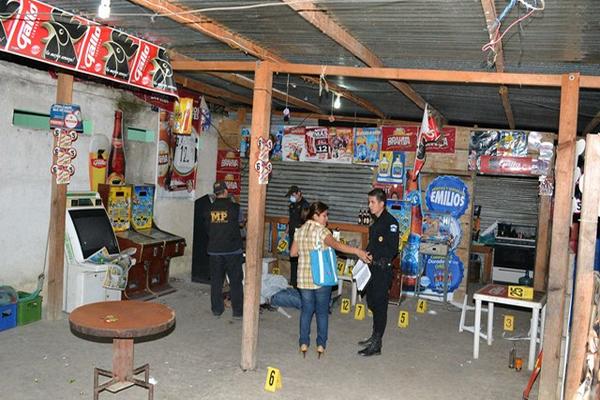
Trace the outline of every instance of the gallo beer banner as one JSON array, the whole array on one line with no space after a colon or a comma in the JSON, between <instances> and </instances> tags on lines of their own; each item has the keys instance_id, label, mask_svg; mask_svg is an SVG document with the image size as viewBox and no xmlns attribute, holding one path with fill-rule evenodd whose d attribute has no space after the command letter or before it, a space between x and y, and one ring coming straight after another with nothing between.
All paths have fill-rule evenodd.
<instances>
[{"instance_id":1,"label":"gallo beer banner","mask_svg":"<svg viewBox=\"0 0 600 400\"><path fill-rule=\"evenodd\" d=\"M67 69L177 97L177 91L173 77L173 71L165 49L107 26L102 26L92 21L66 12L53 6L34 0L0 0L0 50Z\"/></svg>"}]
</instances>

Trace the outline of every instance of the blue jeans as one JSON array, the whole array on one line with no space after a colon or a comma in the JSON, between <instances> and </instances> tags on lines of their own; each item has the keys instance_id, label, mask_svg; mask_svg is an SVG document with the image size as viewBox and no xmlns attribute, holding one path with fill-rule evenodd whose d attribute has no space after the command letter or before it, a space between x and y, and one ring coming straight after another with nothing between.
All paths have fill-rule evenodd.
<instances>
[{"instance_id":1,"label":"blue jeans","mask_svg":"<svg viewBox=\"0 0 600 400\"><path fill-rule=\"evenodd\" d=\"M317 329L317 337L316 344L326 347L328 331L329 305L332 287L330 286L324 286L317 289L299 289L302 301L302 305L300 319L300 331L299 344L310 345L310 333L313 314L316 313Z\"/></svg>"},{"instance_id":2,"label":"blue jeans","mask_svg":"<svg viewBox=\"0 0 600 400\"><path fill-rule=\"evenodd\" d=\"M278 292L271 297L271 306L276 307L292 308L301 309L301 298L299 293L297 289L293 288L288 288Z\"/></svg>"}]
</instances>

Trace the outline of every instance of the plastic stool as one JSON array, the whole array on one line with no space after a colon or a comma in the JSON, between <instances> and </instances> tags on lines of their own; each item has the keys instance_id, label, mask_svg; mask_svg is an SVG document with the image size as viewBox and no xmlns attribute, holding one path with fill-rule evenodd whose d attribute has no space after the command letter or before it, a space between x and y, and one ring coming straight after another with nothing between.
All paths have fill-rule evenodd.
<instances>
[{"instance_id":1,"label":"plastic stool","mask_svg":"<svg viewBox=\"0 0 600 400\"><path fill-rule=\"evenodd\" d=\"M474 334L474 325L465 325L465 319L467 311L474 310L474 307L467 305L468 297L467 293L465 295L462 307L460 320L459 325L459 332L467 331ZM487 334L480 332L480 337L487 340ZM482 307L482 312L487 312L487 309ZM492 314L488 314L488 318L489 317L494 315ZM488 325L492 322L488 319Z\"/></svg>"},{"instance_id":2,"label":"plastic stool","mask_svg":"<svg viewBox=\"0 0 600 400\"><path fill-rule=\"evenodd\" d=\"M338 289L337 294L338 296L342 294L343 288L343 283L346 282L350 282L352 286L351 291L351 304L353 307L356 303L358 292L356 283L351 276L345 275L341 275L339 276L338 277Z\"/></svg>"}]
</instances>

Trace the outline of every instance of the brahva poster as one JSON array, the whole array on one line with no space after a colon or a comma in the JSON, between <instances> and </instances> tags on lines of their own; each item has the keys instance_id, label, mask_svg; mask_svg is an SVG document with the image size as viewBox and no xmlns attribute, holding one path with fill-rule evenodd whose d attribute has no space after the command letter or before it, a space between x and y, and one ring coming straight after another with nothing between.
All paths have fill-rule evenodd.
<instances>
[{"instance_id":1,"label":"brahva poster","mask_svg":"<svg viewBox=\"0 0 600 400\"><path fill-rule=\"evenodd\" d=\"M415 152L417 147L417 139L419 128L418 126L402 126L398 127L384 126L382 129L382 140L381 151L388 151ZM452 127L444 127L442 130L442 135L438 141L426 144L426 151L429 153L455 153L456 128Z\"/></svg>"}]
</instances>

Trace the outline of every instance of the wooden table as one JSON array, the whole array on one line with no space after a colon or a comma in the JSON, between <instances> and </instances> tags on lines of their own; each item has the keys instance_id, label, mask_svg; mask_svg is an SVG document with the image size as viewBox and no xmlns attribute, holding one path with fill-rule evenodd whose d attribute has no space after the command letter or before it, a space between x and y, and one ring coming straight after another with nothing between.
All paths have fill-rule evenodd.
<instances>
[{"instance_id":1,"label":"wooden table","mask_svg":"<svg viewBox=\"0 0 600 400\"><path fill-rule=\"evenodd\" d=\"M113 342L113 363L112 371L94 368L94 400L98 399L100 391L108 390L114 393L134 385L148 389L148 399L153 400L153 385L149 383L149 364L133 369L134 349L134 339L163 333L173 326L175 322L175 312L167 306L155 303L135 301L107 301L84 305L73 310L69 317L71 331L95 338L111 338ZM112 378L104 383L99 385L99 375ZM144 381L134 377L143 372L145 373Z\"/></svg>"},{"instance_id":2,"label":"wooden table","mask_svg":"<svg viewBox=\"0 0 600 400\"><path fill-rule=\"evenodd\" d=\"M532 309L532 316L530 322L530 327L528 369L533 371L536 355L536 351L538 332L538 326L540 310L542 314L541 329L541 336L543 339L543 334L545 315L546 294L542 292L534 292L534 296L532 300L525 300L508 297L508 285L488 284L473 295L476 303L475 310L475 317L473 355L473 359L478 359L479 353L479 342L481 327L481 310L483 301L488 302L488 311L487 340L488 346L492 344L493 315L495 303L527 308ZM540 339L540 349L542 346L542 342Z\"/></svg>"}]
</instances>

